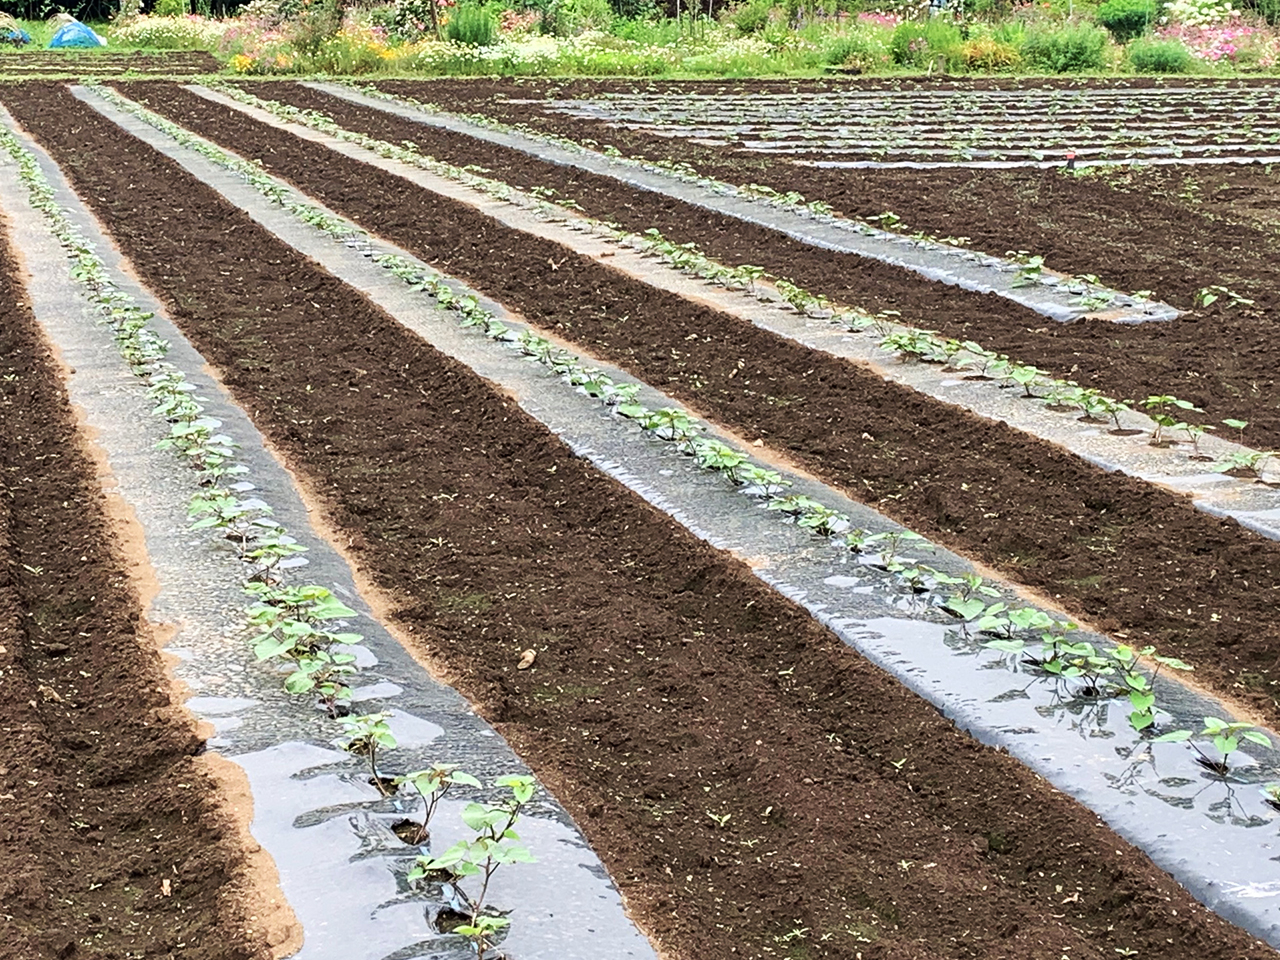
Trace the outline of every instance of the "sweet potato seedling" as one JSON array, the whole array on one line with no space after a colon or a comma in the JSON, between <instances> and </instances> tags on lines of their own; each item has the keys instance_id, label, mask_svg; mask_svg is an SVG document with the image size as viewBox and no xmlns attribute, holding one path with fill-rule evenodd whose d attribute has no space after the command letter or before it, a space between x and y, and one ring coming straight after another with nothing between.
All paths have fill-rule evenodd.
<instances>
[{"instance_id":1,"label":"sweet potato seedling","mask_svg":"<svg viewBox=\"0 0 1280 960\"><path fill-rule=\"evenodd\" d=\"M382 712L338 718L346 731L346 738L341 744L344 750L367 758L372 782L385 797L394 790L394 782L379 775L377 760L379 750L395 749L397 742L388 723L390 714ZM392 789L388 789L388 784L392 784Z\"/></svg>"},{"instance_id":2,"label":"sweet potato seedling","mask_svg":"<svg viewBox=\"0 0 1280 960\"><path fill-rule=\"evenodd\" d=\"M423 817L410 843L417 844L423 843L429 835L429 826L439 803L454 785L462 785L480 788L481 784L475 777L457 769L456 765L442 764L434 764L429 768L409 773L394 779L396 785L409 784L417 791L423 802Z\"/></svg>"},{"instance_id":3,"label":"sweet potato seedling","mask_svg":"<svg viewBox=\"0 0 1280 960\"><path fill-rule=\"evenodd\" d=\"M1241 746L1241 740L1271 748L1272 743L1266 734L1256 729L1254 724L1240 721L1231 722L1207 715L1203 718L1204 728L1198 732L1185 729L1174 730L1155 738L1155 742L1188 742L1197 754L1197 760L1201 765L1224 777L1229 771L1229 759ZM1213 745L1219 756L1208 754L1196 743L1196 739L1208 739Z\"/></svg>"},{"instance_id":4,"label":"sweet potato seedling","mask_svg":"<svg viewBox=\"0 0 1280 960\"><path fill-rule=\"evenodd\" d=\"M485 912L487 894L493 875L504 863L535 862L532 854L522 845L514 828L537 788L533 777L510 775L494 780L494 786L507 789L510 795L503 800L492 804L468 803L462 813L463 822L474 832L473 837L458 842L437 857L420 857L408 876L415 880L433 871L446 870L452 877L450 882L467 907L469 922L453 931L470 939L477 952L477 960L483 960L486 952L494 946L496 934L510 924L508 919ZM479 889L473 894L464 889L462 881L471 877L479 878Z\"/></svg>"}]
</instances>

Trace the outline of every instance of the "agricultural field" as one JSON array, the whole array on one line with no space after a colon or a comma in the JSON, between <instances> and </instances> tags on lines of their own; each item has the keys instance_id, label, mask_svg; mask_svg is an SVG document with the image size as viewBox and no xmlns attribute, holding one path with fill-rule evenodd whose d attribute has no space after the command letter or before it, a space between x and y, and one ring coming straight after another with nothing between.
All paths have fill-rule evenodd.
<instances>
[{"instance_id":1,"label":"agricultural field","mask_svg":"<svg viewBox=\"0 0 1280 960\"><path fill-rule=\"evenodd\" d=\"M1267 958L1280 946L1274 863L1280 828L1279 446L1280 86L1267 80L1088 81L914 80L676 83L553 81L183 82L126 75L103 82L0 84L0 430L1 668L15 690L0 771L6 948L13 957L708 958Z\"/></svg>"}]
</instances>

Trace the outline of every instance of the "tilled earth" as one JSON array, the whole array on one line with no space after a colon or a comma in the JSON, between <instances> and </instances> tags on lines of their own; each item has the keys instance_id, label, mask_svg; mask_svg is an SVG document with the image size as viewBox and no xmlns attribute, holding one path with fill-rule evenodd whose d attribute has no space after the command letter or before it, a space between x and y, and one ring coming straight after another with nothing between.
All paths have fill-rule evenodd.
<instances>
[{"instance_id":1,"label":"tilled earth","mask_svg":"<svg viewBox=\"0 0 1280 960\"><path fill-rule=\"evenodd\" d=\"M318 499L329 521L349 541L364 571L395 598L394 618L505 734L584 827L644 927L671 957L1112 957L1124 949L1146 957L1272 957L1273 952L1206 911L1139 852L1007 756L975 743L753 576L581 460L490 385L440 354L154 150L109 123L58 85L0 88L0 99L53 155L147 283ZM220 114L183 116L195 128L273 163L317 162L314 175L294 174L305 189L344 202L339 175L376 199L383 188L371 168L332 170L267 125L241 126ZM426 213L403 182L400 220L427 236L447 219ZM521 649L538 650L536 669L516 670ZM518 263L492 247L490 265Z\"/></svg>"},{"instance_id":2,"label":"tilled earth","mask_svg":"<svg viewBox=\"0 0 1280 960\"><path fill-rule=\"evenodd\" d=\"M823 169L792 164L782 158L615 127L598 120L573 118L539 106L539 98L596 96L612 91L678 90L688 86L629 81L383 81L380 88L465 113L476 113L576 140L612 145L628 155L687 163L700 172L733 184L757 183L824 201L851 217L871 217L890 211L902 219L896 230L970 238L969 246L999 255L1017 249L1044 256L1048 266L1069 274L1089 274L1122 291L1148 290L1187 313L1172 323L1125 326L1091 319L1058 325L1007 302L976 307L970 294L902 289L868 277L866 268L832 270L827 255L795 256L785 244L757 244L755 251L701 218L656 222L672 240L698 242L712 255L759 265L838 301L900 310L906 319L946 335L968 339L1122 399L1170 393L1206 409L1202 421L1217 426L1224 417L1249 420L1249 442L1264 449L1280 448L1280 406L1276 378L1280 365L1280 343L1271 333L1280 302L1280 168L1258 164L1095 169L1072 175L1063 170L997 170ZM743 82L713 85L716 92L750 97L753 92L842 88L836 83ZM1225 296L1207 308L1197 306L1199 290L1222 285L1253 304L1235 303ZM564 193L591 208L596 184L583 174ZM961 82L960 88L992 86Z\"/></svg>"}]
</instances>

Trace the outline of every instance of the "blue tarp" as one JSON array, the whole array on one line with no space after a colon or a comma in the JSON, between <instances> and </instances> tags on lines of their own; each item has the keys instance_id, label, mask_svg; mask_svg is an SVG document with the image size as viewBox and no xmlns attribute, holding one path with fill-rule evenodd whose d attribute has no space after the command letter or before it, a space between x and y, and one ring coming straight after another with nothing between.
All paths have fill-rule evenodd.
<instances>
[{"instance_id":1,"label":"blue tarp","mask_svg":"<svg viewBox=\"0 0 1280 960\"><path fill-rule=\"evenodd\" d=\"M18 45L23 45L31 43L32 39L28 33L20 28L10 29L3 34L0 34L0 42Z\"/></svg>"},{"instance_id":2,"label":"blue tarp","mask_svg":"<svg viewBox=\"0 0 1280 960\"><path fill-rule=\"evenodd\" d=\"M55 33L49 43L49 48L93 47L106 46L106 42L93 31L82 23L73 22L64 25Z\"/></svg>"}]
</instances>

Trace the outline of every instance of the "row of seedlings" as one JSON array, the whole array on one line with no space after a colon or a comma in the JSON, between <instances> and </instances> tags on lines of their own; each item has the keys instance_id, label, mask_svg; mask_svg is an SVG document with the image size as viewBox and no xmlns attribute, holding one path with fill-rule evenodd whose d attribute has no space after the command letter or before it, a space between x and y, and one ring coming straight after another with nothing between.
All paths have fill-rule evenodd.
<instances>
[{"instance_id":1,"label":"row of seedlings","mask_svg":"<svg viewBox=\"0 0 1280 960\"><path fill-rule=\"evenodd\" d=\"M460 816L473 834L435 856L428 851L429 823L441 799L454 785L482 789L477 778L443 762L396 777L384 777L377 763L379 751L396 747L387 712L352 715L352 685L357 668L352 648L364 638L342 626L357 614L322 585L285 583L288 569L304 566L307 548L271 517L271 507L260 499L240 496L234 487L249 469L237 460L238 444L206 410L204 399L180 368L165 360L169 344L148 325L154 316L116 286L92 243L73 225L35 159L8 130L0 126L0 145L17 163L32 206L43 214L51 232L67 252L71 277L84 287L132 372L147 383L146 395L155 405L152 413L168 423L168 434L156 446L170 450L193 469L198 490L190 499L188 513L192 530L208 530L232 544L245 567L242 590L253 601L246 614L256 659L282 665L283 685L290 694L311 697L343 727L342 748L367 759L371 781L384 796L407 784L421 796L423 816L403 839L423 849L407 879L449 884L466 915L451 931L469 940L481 959L503 937L509 921L485 902L493 873L504 864L534 860L514 829L537 788L533 777L507 774L492 781L503 797L495 802L465 804ZM473 877L478 881L464 888L463 880Z\"/></svg>"},{"instance_id":2,"label":"row of seedlings","mask_svg":"<svg viewBox=\"0 0 1280 960\"><path fill-rule=\"evenodd\" d=\"M1127 434L1119 418L1137 408L1155 423L1148 442L1157 447L1171 447L1180 434L1191 446L1191 459L1211 461L1200 452L1199 440L1216 426L1186 420L1182 413L1204 413L1202 408L1169 394L1152 395L1140 400L1119 400L1070 380L1052 377L1044 371L985 348L974 341L939 337L936 333L901 324L897 311L882 311L874 316L861 310L833 311L826 298L753 265L726 266L709 258L694 243L676 244L652 228L639 236L585 216L567 217L566 208L577 207L572 200L562 198L555 204L549 201L553 191L537 191L532 205L546 216L580 224L617 242L640 246L679 270L714 283L767 296L764 280L796 311L814 318L828 317L854 331L870 330L880 335L879 347L904 359L943 364L945 368L1008 387L1020 387L1028 398L1041 399L1052 411L1076 411L1091 425L1112 422L1118 435ZM218 88L232 98L372 151L381 156L410 163L502 200L518 204L520 193L504 183L421 154L409 144L397 145L346 130L323 114L259 98L232 86ZM1236 432L1239 447L1210 462L1211 471L1258 479L1277 452L1244 448L1245 419L1226 418L1221 423ZM1103 310L1118 296L1091 274L1068 278L1064 288L1078 297L1079 304L1091 310ZM1049 282L1041 256L1011 250L1007 256L1017 267L1015 286ZM805 206L799 193L780 193L762 185L748 184L738 190L781 207L823 213L822 204ZM1223 286L1210 286L1199 291L1196 303L1205 307L1221 299L1230 305L1253 303ZM968 238L944 237L915 233L910 239L923 245L962 246ZM872 219L891 229L901 223L895 214L886 213ZM1150 299L1150 291L1138 291L1132 296L1139 301Z\"/></svg>"}]
</instances>

